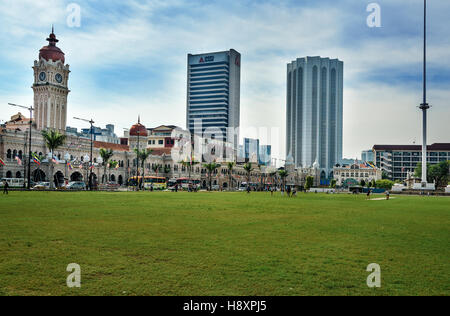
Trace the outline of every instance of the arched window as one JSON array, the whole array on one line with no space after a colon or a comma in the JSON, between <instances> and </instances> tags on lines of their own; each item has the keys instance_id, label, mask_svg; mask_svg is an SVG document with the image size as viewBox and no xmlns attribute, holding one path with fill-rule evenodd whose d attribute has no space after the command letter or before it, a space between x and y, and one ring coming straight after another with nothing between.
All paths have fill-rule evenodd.
<instances>
[{"instance_id":1,"label":"arched window","mask_svg":"<svg viewBox=\"0 0 450 316\"><path fill-rule=\"evenodd\" d=\"M20 178L18 179L22 178L21 172L19 171L17 172L16 173L16 178Z\"/></svg>"},{"instance_id":2,"label":"arched window","mask_svg":"<svg viewBox=\"0 0 450 316\"><path fill-rule=\"evenodd\" d=\"M6 174L6 178L12 178L12 172L11 171L7 171Z\"/></svg>"},{"instance_id":3,"label":"arched window","mask_svg":"<svg viewBox=\"0 0 450 316\"><path fill-rule=\"evenodd\" d=\"M19 158L22 159L23 157L23 153L21 149L18 154Z\"/></svg>"},{"instance_id":4,"label":"arched window","mask_svg":"<svg viewBox=\"0 0 450 316\"><path fill-rule=\"evenodd\" d=\"M14 150L13 153L13 158L17 157L17 150Z\"/></svg>"},{"instance_id":5,"label":"arched window","mask_svg":"<svg viewBox=\"0 0 450 316\"><path fill-rule=\"evenodd\" d=\"M7 159L12 159L12 152L9 148L7 151Z\"/></svg>"}]
</instances>

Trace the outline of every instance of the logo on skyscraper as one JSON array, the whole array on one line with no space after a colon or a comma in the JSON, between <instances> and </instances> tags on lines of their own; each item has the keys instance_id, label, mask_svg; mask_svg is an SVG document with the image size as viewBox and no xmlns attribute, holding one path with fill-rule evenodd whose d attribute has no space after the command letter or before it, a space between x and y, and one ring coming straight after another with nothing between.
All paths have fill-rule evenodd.
<instances>
[{"instance_id":1,"label":"logo on skyscraper","mask_svg":"<svg viewBox=\"0 0 450 316\"><path fill-rule=\"evenodd\" d=\"M200 58L199 63L212 62L214 61L214 56L207 56L203 58L203 57Z\"/></svg>"},{"instance_id":2,"label":"logo on skyscraper","mask_svg":"<svg viewBox=\"0 0 450 316\"><path fill-rule=\"evenodd\" d=\"M240 56L237 56L235 60L235 64L236 66L240 67Z\"/></svg>"}]
</instances>

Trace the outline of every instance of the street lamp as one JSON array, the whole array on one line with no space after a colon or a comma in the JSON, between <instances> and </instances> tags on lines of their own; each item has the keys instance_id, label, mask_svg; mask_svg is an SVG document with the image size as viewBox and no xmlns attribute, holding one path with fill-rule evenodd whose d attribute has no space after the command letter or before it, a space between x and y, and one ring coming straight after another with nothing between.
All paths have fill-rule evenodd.
<instances>
[{"instance_id":1,"label":"street lamp","mask_svg":"<svg viewBox=\"0 0 450 316\"><path fill-rule=\"evenodd\" d=\"M100 167L103 163L103 159L100 155L97 159L98 169L98 174L100 177ZM98 179L97 183L98 182L99 184L101 180L102 182L101 182L103 185L103 180L102 179Z\"/></svg>"},{"instance_id":2,"label":"street lamp","mask_svg":"<svg viewBox=\"0 0 450 316\"><path fill-rule=\"evenodd\" d=\"M74 117L74 119L90 123L90 138L91 142L90 149L90 167L92 166L93 148L93 124L95 123L92 119L90 120ZM89 189L92 190L92 169L90 169L89 175L89 179L88 186L89 184ZM89 161L89 158L88 159Z\"/></svg>"},{"instance_id":3,"label":"street lamp","mask_svg":"<svg viewBox=\"0 0 450 316\"><path fill-rule=\"evenodd\" d=\"M11 106L18 107L29 110L30 114L29 133L29 144L28 163L28 178L27 189L30 190L31 188L31 148L32 128L32 114L34 110L34 109L32 106L28 107L11 103L7 103Z\"/></svg>"},{"instance_id":4,"label":"street lamp","mask_svg":"<svg viewBox=\"0 0 450 316\"><path fill-rule=\"evenodd\" d=\"M88 182L89 188L90 186L90 181L91 181L89 173L90 165L90 156L86 154L83 158L84 162L85 161L87 165L86 177L89 177Z\"/></svg>"}]
</instances>

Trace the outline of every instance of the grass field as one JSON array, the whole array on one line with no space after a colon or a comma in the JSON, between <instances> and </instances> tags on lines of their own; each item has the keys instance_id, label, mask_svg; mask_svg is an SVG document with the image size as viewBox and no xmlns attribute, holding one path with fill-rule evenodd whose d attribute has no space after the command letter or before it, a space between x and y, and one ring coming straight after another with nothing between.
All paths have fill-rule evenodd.
<instances>
[{"instance_id":1,"label":"grass field","mask_svg":"<svg viewBox=\"0 0 450 316\"><path fill-rule=\"evenodd\" d=\"M450 198L400 196L388 201L367 201L364 196L303 194L294 199L262 193L126 193L88 193L13 192L8 196L0 196L0 295L319 295L450 295ZM66 285L68 263L78 263L82 268L82 286L78 289L70 289ZM371 262L381 265L382 288L369 289L365 283L369 273L365 269Z\"/></svg>"}]
</instances>

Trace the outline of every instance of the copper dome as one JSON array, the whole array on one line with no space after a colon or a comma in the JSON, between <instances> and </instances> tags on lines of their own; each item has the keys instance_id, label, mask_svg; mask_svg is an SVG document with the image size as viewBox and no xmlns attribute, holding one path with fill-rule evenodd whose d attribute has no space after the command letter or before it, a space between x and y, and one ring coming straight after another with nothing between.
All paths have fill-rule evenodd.
<instances>
[{"instance_id":1,"label":"copper dome","mask_svg":"<svg viewBox=\"0 0 450 316\"><path fill-rule=\"evenodd\" d=\"M148 132L145 126L140 123L140 119L139 119L137 124L136 124L131 127L129 132L130 136L144 136L144 137L148 136Z\"/></svg>"},{"instance_id":2,"label":"copper dome","mask_svg":"<svg viewBox=\"0 0 450 316\"><path fill-rule=\"evenodd\" d=\"M60 41L58 40L57 40L52 28L52 32L47 40L48 42L49 40L49 44L48 46L44 46L40 51L39 55L39 59L43 58L48 61L53 60L54 62L59 61L61 61L64 65L65 61L65 55L56 45L56 43Z\"/></svg>"}]
</instances>

